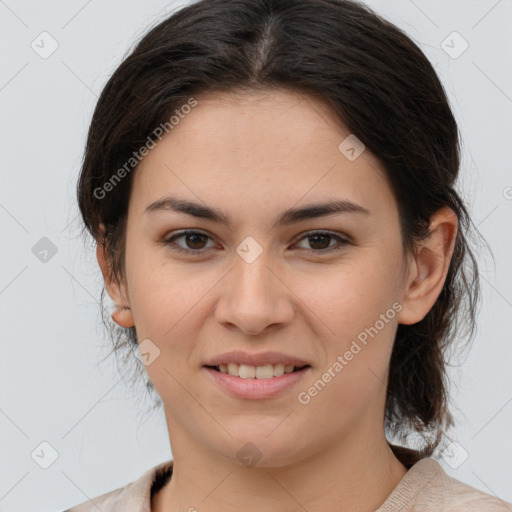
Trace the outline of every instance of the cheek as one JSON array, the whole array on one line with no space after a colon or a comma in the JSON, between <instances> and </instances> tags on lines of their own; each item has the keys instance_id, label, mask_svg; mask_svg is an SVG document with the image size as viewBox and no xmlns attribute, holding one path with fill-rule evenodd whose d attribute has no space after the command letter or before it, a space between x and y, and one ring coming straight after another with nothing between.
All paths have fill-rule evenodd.
<instances>
[{"instance_id":1,"label":"cheek","mask_svg":"<svg viewBox=\"0 0 512 512\"><path fill-rule=\"evenodd\" d=\"M317 325L324 324L327 328L320 327L318 346L322 351L322 363L313 377L301 387L302 396L297 398L309 421L319 429L326 429L319 418L332 417L332 424L329 428L334 432L338 429L348 427L364 415L370 408L374 409L376 415L380 410L376 403L385 396L385 392L390 356L396 331L396 318L397 314L387 294L378 294L375 283L362 291L354 286L357 284L339 279L338 285L347 285L345 294L338 290L312 296L311 308L321 320ZM362 285L363 278L356 283Z\"/></svg>"},{"instance_id":2,"label":"cheek","mask_svg":"<svg viewBox=\"0 0 512 512\"><path fill-rule=\"evenodd\" d=\"M130 299L137 329L148 338L152 336L159 338L168 336L173 332L174 326L179 325L181 319L186 320L186 316L205 294L206 283L202 282L197 271L192 272L185 263L170 263L170 258L166 255L165 248L151 247L148 243L139 245L135 244L128 245L126 261L127 273L130 278Z\"/></svg>"},{"instance_id":3,"label":"cheek","mask_svg":"<svg viewBox=\"0 0 512 512\"><path fill-rule=\"evenodd\" d=\"M378 379L385 379L397 327L397 316L401 306L395 299L395 285L396 277L390 268L378 261L378 257L359 259L357 264L338 269L338 271L310 281L309 286L305 286L299 295L305 298L304 314L309 316L319 329L315 334L320 338L319 346L323 347L325 361L322 357L322 372L327 372L324 379L329 381L330 389L339 387L337 393L340 400L352 400L346 393L348 389L352 397L371 394L380 384Z\"/></svg>"},{"instance_id":4,"label":"cheek","mask_svg":"<svg viewBox=\"0 0 512 512\"><path fill-rule=\"evenodd\" d=\"M137 334L140 340L149 339L158 347L159 357L150 365L146 367L148 375L158 393L170 403L183 403L183 390L177 382L185 382L200 364L202 347L200 341L204 336L206 324L211 313L213 305L208 293L214 288L219 278L217 273L187 269L185 265L180 265L161 264L150 266L145 271L133 274L134 291L133 296L133 311Z\"/></svg>"},{"instance_id":5,"label":"cheek","mask_svg":"<svg viewBox=\"0 0 512 512\"><path fill-rule=\"evenodd\" d=\"M369 252L351 261L325 272L320 271L314 274L303 276L292 285L304 304L325 323L332 335L354 335L358 329L360 330L371 325L392 306L395 299L396 289L396 276L393 269L377 261L378 257L371 256L374 251Z\"/></svg>"}]
</instances>

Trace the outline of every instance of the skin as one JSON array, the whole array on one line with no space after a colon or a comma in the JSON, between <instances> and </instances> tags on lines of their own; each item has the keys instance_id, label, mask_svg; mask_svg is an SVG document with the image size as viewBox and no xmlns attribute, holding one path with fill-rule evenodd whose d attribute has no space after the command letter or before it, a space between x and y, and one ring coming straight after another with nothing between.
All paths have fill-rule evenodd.
<instances>
[{"instance_id":1,"label":"skin","mask_svg":"<svg viewBox=\"0 0 512 512\"><path fill-rule=\"evenodd\" d=\"M458 219L450 209L441 209L431 218L432 235L419 246L417 257L403 255L396 204L379 161L368 149L352 162L337 147L350 133L322 101L283 90L208 95L198 98L198 105L143 159L135 174L128 212L125 271L121 284L109 278L105 248L98 246L97 255L108 293L118 306L112 318L125 328L135 326L139 340L150 339L161 353L145 370L163 401L174 463L173 479L152 499L153 512L196 509L209 512L254 511L375 511L385 500L408 471L389 449L384 430L384 411L389 362L398 323L412 324L421 320L433 306L443 286L454 247ZM262 400L240 400L212 384L203 366L212 357L235 348L253 352L275 350L302 357L313 367L310 376L277 396ZM333 379L306 406L297 400L298 393L308 389L349 347L358 334L374 324L396 301L403 307ZM344 213L304 220L288 226L272 228L273 221L283 210L330 199L347 199L368 208L370 215ZM149 204L169 194L222 210L234 219L231 230L222 224L169 210L143 214ZM192 240L182 237L174 244L201 254L183 254L160 242L182 229L198 229L208 236ZM249 235L261 245L262 254L249 264L236 253L237 246ZM245 466L236 454L248 441L255 445L262 456L254 467ZM340 246L336 238L311 239L309 230L332 231L351 242Z\"/></svg>"}]
</instances>

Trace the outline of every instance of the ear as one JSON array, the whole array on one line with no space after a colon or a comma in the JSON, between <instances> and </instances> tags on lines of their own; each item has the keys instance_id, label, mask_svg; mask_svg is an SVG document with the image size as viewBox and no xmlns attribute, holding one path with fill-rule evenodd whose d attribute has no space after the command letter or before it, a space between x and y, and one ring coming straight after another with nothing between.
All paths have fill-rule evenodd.
<instances>
[{"instance_id":1,"label":"ear","mask_svg":"<svg viewBox=\"0 0 512 512\"><path fill-rule=\"evenodd\" d=\"M431 217L430 229L431 233L427 239L418 244L418 253L411 265L408 277L405 282L401 303L403 307L398 316L398 323L407 325L414 324L422 320L434 305L444 285L454 249L458 227L458 219L455 213L449 207L443 207Z\"/></svg>"},{"instance_id":2,"label":"ear","mask_svg":"<svg viewBox=\"0 0 512 512\"><path fill-rule=\"evenodd\" d=\"M103 276L106 290L111 299L116 303L116 310L112 313L112 317L115 322L122 327L129 328L134 326L134 321L127 295L125 287L122 283L118 283L116 279L113 278L111 271L111 267L104 244L102 244L98 240L96 252L97 260Z\"/></svg>"}]
</instances>

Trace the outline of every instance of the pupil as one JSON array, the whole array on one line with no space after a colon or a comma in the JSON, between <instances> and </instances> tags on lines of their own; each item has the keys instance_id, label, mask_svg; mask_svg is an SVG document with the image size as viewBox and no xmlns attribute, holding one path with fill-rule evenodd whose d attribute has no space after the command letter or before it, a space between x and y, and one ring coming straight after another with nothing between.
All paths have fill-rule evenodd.
<instances>
[{"instance_id":1,"label":"pupil","mask_svg":"<svg viewBox=\"0 0 512 512\"><path fill-rule=\"evenodd\" d=\"M328 239L331 237L328 235L313 235L309 237L310 239L310 244L313 246L316 244L319 239L322 239L327 240L327 244L319 244L323 246L321 247L314 247L315 248L326 248L329 246ZM311 241L311 240L313 240L312 244Z\"/></svg>"},{"instance_id":2,"label":"pupil","mask_svg":"<svg viewBox=\"0 0 512 512\"><path fill-rule=\"evenodd\" d=\"M190 234L186 236L187 244L188 246L192 248L199 249L203 247L196 247L198 246L194 245L194 241L193 240L191 246L189 243L190 239L194 240L195 238L196 242L199 237L199 239L204 238L204 235L200 234ZM199 245L201 246L201 244L199 241Z\"/></svg>"}]
</instances>

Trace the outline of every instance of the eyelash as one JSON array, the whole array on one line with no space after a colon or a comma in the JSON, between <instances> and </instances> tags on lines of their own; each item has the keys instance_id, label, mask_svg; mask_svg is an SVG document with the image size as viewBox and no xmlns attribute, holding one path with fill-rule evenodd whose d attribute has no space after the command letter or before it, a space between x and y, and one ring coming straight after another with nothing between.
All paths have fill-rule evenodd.
<instances>
[{"instance_id":1,"label":"eyelash","mask_svg":"<svg viewBox=\"0 0 512 512\"><path fill-rule=\"evenodd\" d=\"M192 230L186 230L163 239L161 242L164 246L168 246L173 250L182 253L198 255L209 251L211 249L200 249L196 250L190 249L185 249L174 243L175 240L185 237L188 235L198 235L206 237L211 240L211 237L204 232ZM324 249L303 249L309 254L316 254L314 255L329 253L342 250L344 246L349 244L350 242L342 237L330 231L311 231L304 234L298 241L299 242L310 237L321 235L330 237L338 240L339 245Z\"/></svg>"}]
</instances>

